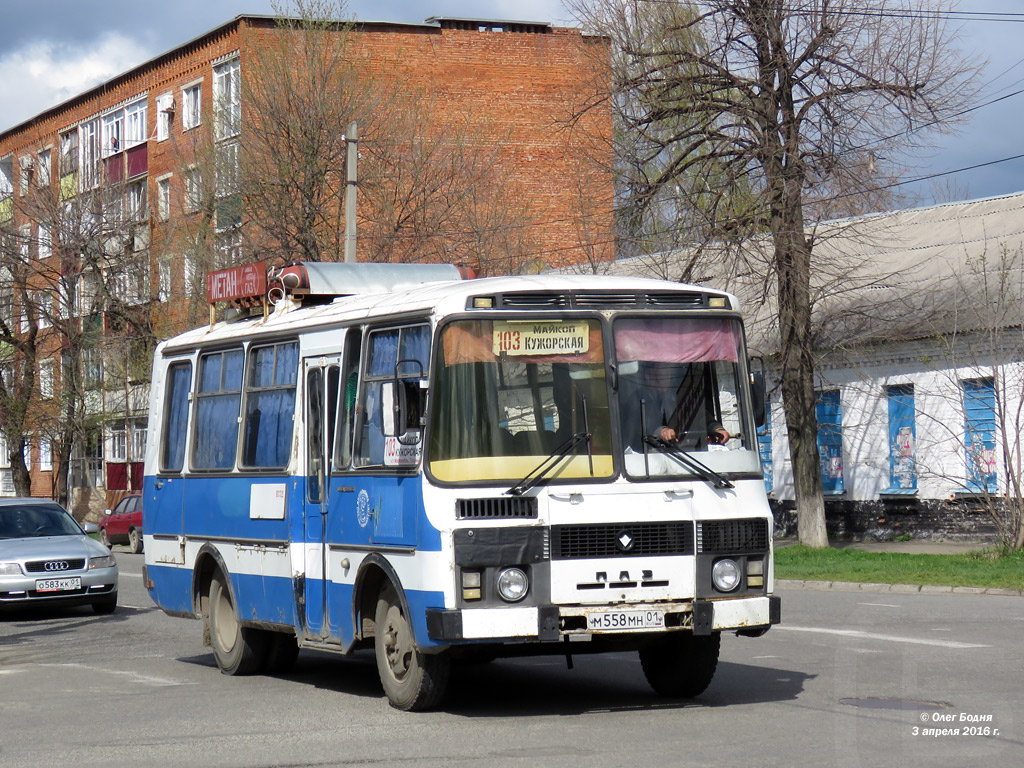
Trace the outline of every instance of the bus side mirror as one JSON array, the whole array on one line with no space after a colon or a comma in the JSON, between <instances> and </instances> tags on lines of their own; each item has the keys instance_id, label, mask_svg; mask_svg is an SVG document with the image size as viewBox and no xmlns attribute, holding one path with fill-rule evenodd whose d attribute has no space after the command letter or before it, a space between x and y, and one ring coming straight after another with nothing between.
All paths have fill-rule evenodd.
<instances>
[{"instance_id":1,"label":"bus side mirror","mask_svg":"<svg viewBox=\"0 0 1024 768\"><path fill-rule=\"evenodd\" d=\"M398 395L398 381L387 381L382 383L381 388L382 429L385 436L390 437L395 437L399 435L398 426L401 422L401 406Z\"/></svg>"},{"instance_id":2,"label":"bus side mirror","mask_svg":"<svg viewBox=\"0 0 1024 768\"><path fill-rule=\"evenodd\" d=\"M751 373L751 387L752 405L754 414L755 426L760 427L764 426L766 418L766 388L764 374L760 372Z\"/></svg>"}]
</instances>

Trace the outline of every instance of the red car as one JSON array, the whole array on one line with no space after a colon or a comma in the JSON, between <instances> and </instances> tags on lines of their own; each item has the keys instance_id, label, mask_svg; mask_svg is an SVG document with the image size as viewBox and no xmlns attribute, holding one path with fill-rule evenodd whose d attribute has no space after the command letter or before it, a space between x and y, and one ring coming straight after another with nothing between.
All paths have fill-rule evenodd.
<instances>
[{"instance_id":1,"label":"red car","mask_svg":"<svg viewBox=\"0 0 1024 768\"><path fill-rule=\"evenodd\" d=\"M140 493L133 493L123 498L113 510L109 509L105 510L104 518L99 524L101 541L109 547L117 543L127 543L133 553L141 553L143 549L142 520L142 499Z\"/></svg>"}]
</instances>

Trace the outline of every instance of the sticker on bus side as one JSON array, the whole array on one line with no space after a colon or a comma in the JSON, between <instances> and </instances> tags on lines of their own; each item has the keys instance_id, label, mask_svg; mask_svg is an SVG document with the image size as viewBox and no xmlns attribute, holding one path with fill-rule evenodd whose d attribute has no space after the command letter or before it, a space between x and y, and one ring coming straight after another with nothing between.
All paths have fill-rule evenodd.
<instances>
[{"instance_id":1,"label":"sticker on bus side","mask_svg":"<svg viewBox=\"0 0 1024 768\"><path fill-rule=\"evenodd\" d=\"M581 354L589 351L589 324L585 321L550 321L540 322L498 322L494 323L492 350L495 355L552 355Z\"/></svg>"}]
</instances>

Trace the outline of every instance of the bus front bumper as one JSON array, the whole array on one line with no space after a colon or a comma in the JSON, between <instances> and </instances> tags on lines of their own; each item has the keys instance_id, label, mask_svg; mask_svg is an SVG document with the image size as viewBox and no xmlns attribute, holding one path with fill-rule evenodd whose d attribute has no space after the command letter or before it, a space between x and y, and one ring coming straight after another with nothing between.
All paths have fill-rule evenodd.
<instances>
[{"instance_id":1,"label":"bus front bumper","mask_svg":"<svg viewBox=\"0 0 1024 768\"><path fill-rule=\"evenodd\" d=\"M575 635L646 633L687 630L701 636L720 631L736 631L745 634L759 634L781 621L781 598L777 596L757 596L730 599L698 600L674 603L624 604L609 606L543 606L459 609L428 609L427 614L427 630L431 640L440 643L484 640L522 642L528 641L549 642Z\"/></svg>"}]
</instances>

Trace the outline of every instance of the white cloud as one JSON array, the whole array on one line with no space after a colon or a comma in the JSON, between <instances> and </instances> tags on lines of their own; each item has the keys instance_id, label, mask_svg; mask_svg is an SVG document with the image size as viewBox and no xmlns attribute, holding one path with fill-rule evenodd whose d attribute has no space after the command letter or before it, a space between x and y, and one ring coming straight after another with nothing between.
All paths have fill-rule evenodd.
<instances>
[{"instance_id":1,"label":"white cloud","mask_svg":"<svg viewBox=\"0 0 1024 768\"><path fill-rule=\"evenodd\" d=\"M0 130L5 130L100 83L137 65L151 57L152 53L137 41L117 33L110 33L86 46L60 45L50 41L37 41L0 58L0 102L3 106L3 112L0 116Z\"/></svg>"}]
</instances>

